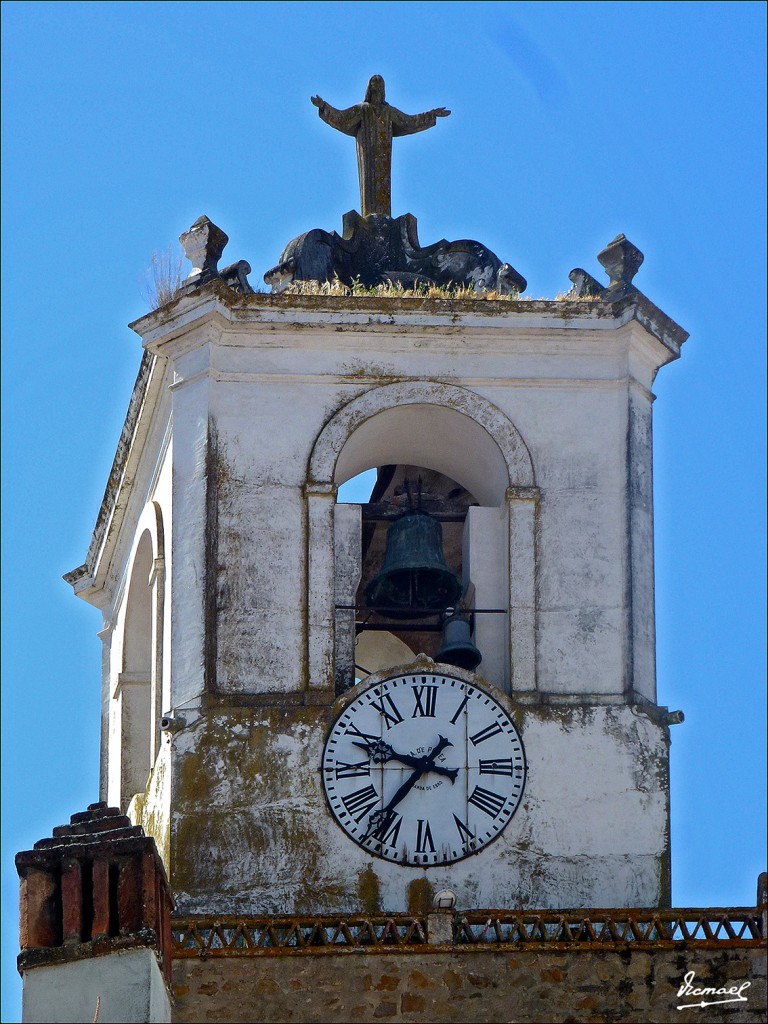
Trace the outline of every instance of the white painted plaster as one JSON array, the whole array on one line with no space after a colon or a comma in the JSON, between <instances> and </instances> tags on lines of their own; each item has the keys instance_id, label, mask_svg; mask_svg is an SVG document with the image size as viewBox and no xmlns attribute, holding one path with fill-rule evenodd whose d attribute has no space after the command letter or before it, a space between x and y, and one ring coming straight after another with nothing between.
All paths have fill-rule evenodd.
<instances>
[{"instance_id":1,"label":"white painted plaster","mask_svg":"<svg viewBox=\"0 0 768 1024\"><path fill-rule=\"evenodd\" d=\"M208 433L210 382L204 377L188 385L176 387L173 393L173 428L174 432L173 499L174 528L171 543L174 574L171 585L171 641L173 646L171 702L174 706L199 696L205 689L204 645L205 641L206 519Z\"/></svg>"},{"instance_id":2,"label":"white painted plaster","mask_svg":"<svg viewBox=\"0 0 768 1024\"><path fill-rule=\"evenodd\" d=\"M491 508L469 507L464 531L463 562L465 588L471 582L475 587L474 607L481 609L500 609L502 614L480 614L475 616L474 642L482 654L481 674L496 681L498 686L508 692L510 688L509 649L509 615L508 528L508 515L506 506Z\"/></svg>"},{"instance_id":3,"label":"white painted plaster","mask_svg":"<svg viewBox=\"0 0 768 1024\"><path fill-rule=\"evenodd\" d=\"M362 519L360 505L337 503L334 512L334 536L335 668L336 689L340 692L354 685L356 674L355 666L357 650L355 628L356 615L354 609L361 573Z\"/></svg>"},{"instance_id":4,"label":"white painted plaster","mask_svg":"<svg viewBox=\"0 0 768 1024\"><path fill-rule=\"evenodd\" d=\"M171 1007L169 998L154 952L148 949L131 949L102 956L56 965L36 967L23 973L22 1021L27 1024L79 1024L96 1020L98 1000L98 1024L146 1024L153 1021L162 1024L171 1021Z\"/></svg>"}]
</instances>

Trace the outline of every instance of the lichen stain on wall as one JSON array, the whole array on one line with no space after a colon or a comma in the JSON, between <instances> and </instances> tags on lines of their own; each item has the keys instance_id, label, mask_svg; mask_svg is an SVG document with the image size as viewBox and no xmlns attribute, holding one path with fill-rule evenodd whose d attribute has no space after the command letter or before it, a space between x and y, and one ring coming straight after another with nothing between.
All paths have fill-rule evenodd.
<instances>
[{"instance_id":1,"label":"lichen stain on wall","mask_svg":"<svg viewBox=\"0 0 768 1024\"><path fill-rule=\"evenodd\" d=\"M416 916L427 914L432 909L434 900L435 890L428 878L424 877L425 878L415 879L408 884L407 891L407 906L408 912Z\"/></svg>"},{"instance_id":2,"label":"lichen stain on wall","mask_svg":"<svg viewBox=\"0 0 768 1024\"><path fill-rule=\"evenodd\" d=\"M381 889L379 880L370 862L357 875L357 893L359 897L361 907L364 913L372 915L381 911Z\"/></svg>"},{"instance_id":3,"label":"lichen stain on wall","mask_svg":"<svg viewBox=\"0 0 768 1024\"><path fill-rule=\"evenodd\" d=\"M180 912L320 913L409 910L430 889L453 888L464 906L562 906L566 891L569 905L618 905L620 893L634 906L665 903L668 851L664 779L666 750L665 727L627 706L526 707L518 710L530 768L522 805L501 836L480 856L428 870L376 861L344 837L331 818L323 796L319 768L330 708L298 705L285 696L276 706L209 710L198 722L174 737L173 888L178 895ZM553 785L561 795L556 814L550 799ZM641 772L645 788L638 787L636 773ZM613 825L605 829L606 814Z\"/></svg>"},{"instance_id":4,"label":"lichen stain on wall","mask_svg":"<svg viewBox=\"0 0 768 1024\"><path fill-rule=\"evenodd\" d=\"M318 767L324 708L278 708L240 709L224 714L211 714L199 723L186 750L177 752L173 839L174 851L174 889L181 893L181 904L211 907L212 900L232 909L239 900L263 908L263 912L279 912L289 905L297 912L309 912L322 905L358 904L354 878L344 877L338 882L330 873L317 831L317 810L322 804Z\"/></svg>"},{"instance_id":5,"label":"lichen stain on wall","mask_svg":"<svg viewBox=\"0 0 768 1024\"><path fill-rule=\"evenodd\" d=\"M170 875L171 852L169 807L170 799L171 752L169 742L165 739L161 744L154 766L150 774L144 794L131 805L136 810L132 816L135 824L141 825L147 834L154 839L168 874Z\"/></svg>"}]
</instances>

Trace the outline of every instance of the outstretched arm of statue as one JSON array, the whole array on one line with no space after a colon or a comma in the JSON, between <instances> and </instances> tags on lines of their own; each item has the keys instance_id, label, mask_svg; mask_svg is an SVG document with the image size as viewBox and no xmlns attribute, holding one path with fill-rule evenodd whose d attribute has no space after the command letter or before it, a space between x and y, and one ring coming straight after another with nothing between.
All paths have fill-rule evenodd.
<instances>
[{"instance_id":1,"label":"outstretched arm of statue","mask_svg":"<svg viewBox=\"0 0 768 1024\"><path fill-rule=\"evenodd\" d=\"M359 104L343 110L336 109L317 95L311 97L311 102L317 107L320 118L332 127L346 134L355 136L360 123L360 111Z\"/></svg>"},{"instance_id":2,"label":"outstretched arm of statue","mask_svg":"<svg viewBox=\"0 0 768 1024\"><path fill-rule=\"evenodd\" d=\"M448 117L451 112L444 107L436 108L420 114L408 115L393 107L391 113L392 132L393 136L401 136L415 133L425 130L434 126L438 117Z\"/></svg>"}]
</instances>

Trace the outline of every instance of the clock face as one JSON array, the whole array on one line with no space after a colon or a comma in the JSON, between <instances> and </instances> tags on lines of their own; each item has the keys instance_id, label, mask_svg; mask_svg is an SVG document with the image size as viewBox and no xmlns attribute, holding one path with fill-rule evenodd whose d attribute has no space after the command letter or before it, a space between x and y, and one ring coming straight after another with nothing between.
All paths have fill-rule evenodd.
<instances>
[{"instance_id":1,"label":"clock face","mask_svg":"<svg viewBox=\"0 0 768 1024\"><path fill-rule=\"evenodd\" d=\"M449 863L478 852L501 833L520 804L526 777L525 755L520 737L507 710L483 689L442 672L418 671L388 678L363 690L346 708L332 727L324 748L322 774L327 801L339 826L368 853L402 864L425 866Z\"/></svg>"}]
</instances>

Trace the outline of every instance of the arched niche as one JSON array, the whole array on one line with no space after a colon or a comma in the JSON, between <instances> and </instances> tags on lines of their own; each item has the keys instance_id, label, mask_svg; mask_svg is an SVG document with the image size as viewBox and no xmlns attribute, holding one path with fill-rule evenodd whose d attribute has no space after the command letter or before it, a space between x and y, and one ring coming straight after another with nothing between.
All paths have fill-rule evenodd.
<instances>
[{"instance_id":1,"label":"arched niche","mask_svg":"<svg viewBox=\"0 0 768 1024\"><path fill-rule=\"evenodd\" d=\"M359 508L356 526L353 506L335 506L336 487L370 466L407 463L433 469L455 480L477 497L483 507L472 511L477 552L483 548L482 541L494 531L501 541L485 560L501 559L506 615L505 640L493 673L497 684L510 691L529 692L535 688L535 520L538 495L531 457L520 433L504 413L486 399L466 389L436 382L404 382L375 388L354 399L330 417L316 439L309 462L306 488L308 540L307 607L307 660L310 687L328 688L338 676L336 634L339 605L351 602L353 591L341 584L337 564L347 561L359 540Z\"/></svg>"},{"instance_id":2,"label":"arched niche","mask_svg":"<svg viewBox=\"0 0 768 1024\"><path fill-rule=\"evenodd\" d=\"M316 440L310 460L308 477L310 484L339 485L370 466L392 463L405 463L427 466L459 481L485 505L502 505L507 487L534 487L535 481L531 458L523 439L510 420L491 402L464 388L432 382L406 382L382 386L363 394L340 409L326 424Z\"/></svg>"},{"instance_id":3,"label":"arched niche","mask_svg":"<svg viewBox=\"0 0 768 1024\"><path fill-rule=\"evenodd\" d=\"M162 662L165 577L163 520L160 505L150 501L140 517L128 565L120 652L120 668L113 697L114 735L119 741L119 799L124 809L136 793L143 793L159 748L159 724L162 695Z\"/></svg>"}]
</instances>

